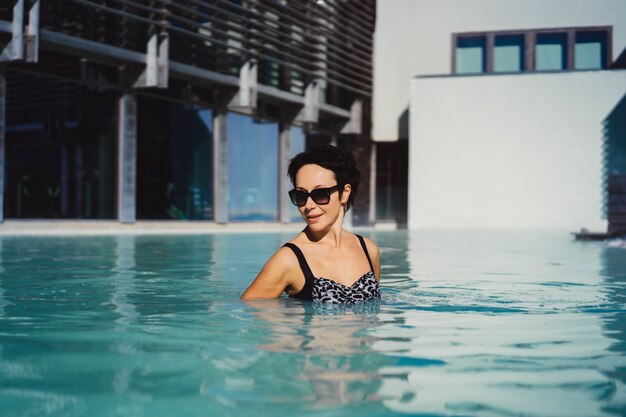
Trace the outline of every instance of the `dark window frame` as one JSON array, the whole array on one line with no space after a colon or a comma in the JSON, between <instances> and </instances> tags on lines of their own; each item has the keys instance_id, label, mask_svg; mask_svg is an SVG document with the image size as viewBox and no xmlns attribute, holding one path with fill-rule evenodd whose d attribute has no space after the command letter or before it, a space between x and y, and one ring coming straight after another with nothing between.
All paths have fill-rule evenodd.
<instances>
[{"instance_id":1,"label":"dark window frame","mask_svg":"<svg viewBox=\"0 0 626 417\"><path fill-rule=\"evenodd\" d=\"M452 34L451 61L451 74L458 75L509 74L556 72L579 71L589 71L594 69L575 69L575 57L576 35L587 32L605 32L606 38L604 57L604 61L601 68L596 70L605 70L609 68L612 62L612 26L590 26L586 27L572 27L537 29L465 32ZM565 34L567 39L566 56L566 69L554 71L539 71L535 69L535 55L537 36L545 34ZM498 36L513 36L511 35L524 36L524 67L522 71L508 72L493 72L495 39ZM456 72L456 50L459 38L467 37L486 37L486 49L485 53L486 59L485 72L466 74Z\"/></svg>"}]
</instances>

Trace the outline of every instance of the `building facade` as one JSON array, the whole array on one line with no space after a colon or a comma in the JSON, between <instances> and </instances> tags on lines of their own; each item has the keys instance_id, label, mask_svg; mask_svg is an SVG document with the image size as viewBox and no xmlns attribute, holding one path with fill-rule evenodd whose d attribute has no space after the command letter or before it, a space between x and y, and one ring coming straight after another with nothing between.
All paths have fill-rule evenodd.
<instances>
[{"instance_id":1,"label":"building facade","mask_svg":"<svg viewBox=\"0 0 626 417\"><path fill-rule=\"evenodd\" d=\"M408 221L410 228L449 228L559 229L573 231L583 228L605 231L609 175L626 173L626 65L626 3L619 0L556 0L552 1L478 0L467 2L455 0L379 1L375 69L373 138L377 139L396 136L402 125L398 123L408 111L407 123L409 132ZM403 52L400 56L387 47L392 38ZM394 62L393 66L385 67L384 62Z\"/></svg>"},{"instance_id":2,"label":"building facade","mask_svg":"<svg viewBox=\"0 0 626 417\"><path fill-rule=\"evenodd\" d=\"M369 199L373 35L376 15L376 0L274 0L11 0L0 3L0 185L0 219L117 219L122 222L163 219L208 220L223 223L238 221L290 222L299 215L288 200L286 166L290 157L310 146L332 143L352 151L364 171L362 189L352 217L356 225L370 222Z\"/></svg>"}]
</instances>

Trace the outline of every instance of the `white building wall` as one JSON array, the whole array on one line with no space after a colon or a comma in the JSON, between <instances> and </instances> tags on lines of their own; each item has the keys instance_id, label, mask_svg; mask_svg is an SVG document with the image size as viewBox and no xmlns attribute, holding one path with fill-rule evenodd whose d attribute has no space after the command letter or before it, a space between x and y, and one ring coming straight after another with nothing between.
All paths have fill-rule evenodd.
<instances>
[{"instance_id":1,"label":"white building wall","mask_svg":"<svg viewBox=\"0 0 626 417\"><path fill-rule=\"evenodd\" d=\"M617 57L626 47L626 0L378 0L374 53L373 128L373 139L379 141L394 141L399 139L398 124L403 112L408 109L410 94L410 79L420 75L438 75L451 73L452 33L466 32L589 26L613 26L613 58Z\"/></svg>"},{"instance_id":2,"label":"white building wall","mask_svg":"<svg viewBox=\"0 0 626 417\"><path fill-rule=\"evenodd\" d=\"M595 71L566 73L415 78L411 84L409 179L409 228L449 228L562 229L572 231L585 227L600 231L606 230L606 221L602 219L603 167L603 122L626 92L626 71Z\"/></svg>"}]
</instances>

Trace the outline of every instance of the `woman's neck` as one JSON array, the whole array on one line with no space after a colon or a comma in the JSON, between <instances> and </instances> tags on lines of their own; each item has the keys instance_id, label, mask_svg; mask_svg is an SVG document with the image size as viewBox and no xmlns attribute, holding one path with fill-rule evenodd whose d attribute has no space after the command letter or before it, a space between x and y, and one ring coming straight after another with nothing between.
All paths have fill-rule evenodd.
<instances>
[{"instance_id":1,"label":"woman's neck","mask_svg":"<svg viewBox=\"0 0 626 417\"><path fill-rule=\"evenodd\" d=\"M336 248L339 248L341 245L341 241L343 229L342 226L345 212L342 211L339 215L336 221L327 228L320 231L316 232L311 231L309 227L305 228L304 232L309 240L313 242L324 243Z\"/></svg>"}]
</instances>

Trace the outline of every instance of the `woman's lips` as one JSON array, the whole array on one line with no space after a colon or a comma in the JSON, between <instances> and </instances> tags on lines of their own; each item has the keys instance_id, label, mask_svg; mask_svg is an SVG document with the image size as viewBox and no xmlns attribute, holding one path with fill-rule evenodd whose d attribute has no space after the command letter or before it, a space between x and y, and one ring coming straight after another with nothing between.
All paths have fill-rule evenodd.
<instances>
[{"instance_id":1,"label":"woman's lips","mask_svg":"<svg viewBox=\"0 0 626 417\"><path fill-rule=\"evenodd\" d=\"M319 214L321 215L309 216L307 216L308 221L311 222L315 222L323 215Z\"/></svg>"}]
</instances>

